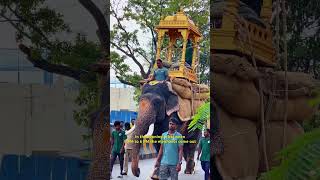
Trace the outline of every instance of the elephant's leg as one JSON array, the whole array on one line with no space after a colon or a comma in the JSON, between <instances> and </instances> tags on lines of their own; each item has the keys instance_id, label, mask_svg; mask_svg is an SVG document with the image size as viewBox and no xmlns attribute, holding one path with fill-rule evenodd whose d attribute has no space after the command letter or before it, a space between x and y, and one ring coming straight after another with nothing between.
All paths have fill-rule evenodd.
<instances>
[{"instance_id":1,"label":"elephant's leg","mask_svg":"<svg viewBox=\"0 0 320 180\"><path fill-rule=\"evenodd\" d=\"M184 174L192 174L194 171L195 164L194 160L194 156L197 145L198 144L185 144L183 151L184 151L184 158L186 161L186 168L184 172L186 173Z\"/></svg>"},{"instance_id":2,"label":"elephant's leg","mask_svg":"<svg viewBox=\"0 0 320 180\"><path fill-rule=\"evenodd\" d=\"M187 165L189 159L188 150L187 151L188 147L186 143L183 148L183 157L186 162ZM187 170L187 166L186 164L186 168Z\"/></svg>"}]
</instances>

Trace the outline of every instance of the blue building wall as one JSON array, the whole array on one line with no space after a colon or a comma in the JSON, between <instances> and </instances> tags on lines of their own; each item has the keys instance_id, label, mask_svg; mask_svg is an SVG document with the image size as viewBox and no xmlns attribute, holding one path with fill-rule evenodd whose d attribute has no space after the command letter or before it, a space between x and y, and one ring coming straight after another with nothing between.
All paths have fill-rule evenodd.
<instances>
[{"instance_id":1,"label":"blue building wall","mask_svg":"<svg viewBox=\"0 0 320 180\"><path fill-rule=\"evenodd\" d=\"M36 156L14 155L4 155L2 159L0 170L0 179L3 180L83 180L87 179L88 170L90 161L77 158L58 156L60 157L40 156Z\"/></svg>"},{"instance_id":2,"label":"blue building wall","mask_svg":"<svg viewBox=\"0 0 320 180\"><path fill-rule=\"evenodd\" d=\"M124 110L116 111L114 110L110 112L110 123L114 123L116 121L123 121L124 123L126 122L130 122L132 118L136 119L138 113L133 111Z\"/></svg>"}]
</instances>

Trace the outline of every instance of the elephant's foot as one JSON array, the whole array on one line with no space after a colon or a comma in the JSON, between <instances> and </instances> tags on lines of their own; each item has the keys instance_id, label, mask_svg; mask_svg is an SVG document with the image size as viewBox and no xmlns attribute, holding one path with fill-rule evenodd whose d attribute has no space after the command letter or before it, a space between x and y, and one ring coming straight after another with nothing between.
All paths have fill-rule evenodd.
<instances>
[{"instance_id":1,"label":"elephant's foot","mask_svg":"<svg viewBox=\"0 0 320 180\"><path fill-rule=\"evenodd\" d=\"M194 172L195 162L191 159L190 158L187 162L185 171L183 172L186 174L192 174Z\"/></svg>"}]
</instances>

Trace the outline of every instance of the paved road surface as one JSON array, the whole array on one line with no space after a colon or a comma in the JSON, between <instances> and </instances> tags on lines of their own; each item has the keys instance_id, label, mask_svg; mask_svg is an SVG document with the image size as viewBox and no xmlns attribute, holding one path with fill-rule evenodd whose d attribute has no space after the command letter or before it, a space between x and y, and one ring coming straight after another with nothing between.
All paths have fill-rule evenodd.
<instances>
[{"instance_id":1,"label":"paved road surface","mask_svg":"<svg viewBox=\"0 0 320 180\"><path fill-rule=\"evenodd\" d=\"M136 177L132 175L131 168L131 163L129 163L129 168L128 166L129 171L127 176L123 176L123 178L119 178L116 176L120 175L120 165L118 164L114 165L112 175L113 180L122 180L120 179L127 180L151 180L150 177L151 174L154 168L153 169L155 162L156 159L155 158L153 159L140 160L139 162L139 165L141 173L139 178ZM204 178L204 172L201 168L201 164L199 160L198 162L197 160L195 170L195 174L190 175L188 174L184 174L185 166L185 161L183 161L182 168L182 169L179 173L179 180L203 180Z\"/></svg>"}]
</instances>

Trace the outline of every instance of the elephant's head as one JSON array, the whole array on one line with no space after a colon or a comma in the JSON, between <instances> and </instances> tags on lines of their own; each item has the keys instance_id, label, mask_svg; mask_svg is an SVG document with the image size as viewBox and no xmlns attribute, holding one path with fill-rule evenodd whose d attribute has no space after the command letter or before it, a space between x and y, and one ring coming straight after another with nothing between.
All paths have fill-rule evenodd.
<instances>
[{"instance_id":1,"label":"elephant's head","mask_svg":"<svg viewBox=\"0 0 320 180\"><path fill-rule=\"evenodd\" d=\"M138 116L134 126L130 131L130 137L134 140L139 140L134 137L139 137L145 135L161 135L168 127L168 118L171 114L179 109L178 100L178 96L174 93L169 90L167 83L159 83L155 85L145 84L142 89L142 93L139 100L139 107ZM132 173L139 178L140 172L138 165L139 161L139 157L140 143L132 143L132 163L131 167L132 169Z\"/></svg>"}]
</instances>

